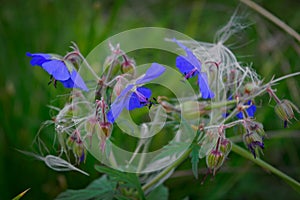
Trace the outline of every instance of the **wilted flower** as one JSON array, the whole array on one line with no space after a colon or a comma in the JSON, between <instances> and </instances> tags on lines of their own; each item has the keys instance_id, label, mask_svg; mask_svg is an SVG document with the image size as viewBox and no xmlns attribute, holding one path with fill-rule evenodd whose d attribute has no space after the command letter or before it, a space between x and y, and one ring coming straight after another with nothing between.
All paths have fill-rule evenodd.
<instances>
[{"instance_id":1,"label":"wilted flower","mask_svg":"<svg viewBox=\"0 0 300 200\"><path fill-rule=\"evenodd\" d=\"M75 130L69 137L67 141L67 146L73 151L75 158L76 156L77 162L78 164L82 162L85 162L86 156L86 149L81 138L81 136L79 130Z\"/></svg>"},{"instance_id":2,"label":"wilted flower","mask_svg":"<svg viewBox=\"0 0 300 200\"><path fill-rule=\"evenodd\" d=\"M259 153L258 150L260 150L264 149L264 145L263 141L266 135L262 124L253 120L254 119L245 118L247 119L243 120L243 125L246 130L246 131L243 136L243 139L245 144L254 156L255 158L258 153Z\"/></svg>"},{"instance_id":3,"label":"wilted flower","mask_svg":"<svg viewBox=\"0 0 300 200\"><path fill-rule=\"evenodd\" d=\"M56 83L56 81L60 81L66 88L77 88L81 89L85 91L88 91L88 89L80 75L77 72L69 61L61 59L49 54L40 53L36 53L32 54L28 52L26 54L27 56L32 58L30 62L31 65L34 66L38 65L39 66L49 73L54 80L54 86Z\"/></svg>"},{"instance_id":4,"label":"wilted flower","mask_svg":"<svg viewBox=\"0 0 300 200\"><path fill-rule=\"evenodd\" d=\"M264 145L262 137L256 132L252 131L253 132L247 131L243 136L243 140L245 144L251 152L256 159L256 155L260 152L258 151L264 149Z\"/></svg>"},{"instance_id":5,"label":"wilted flower","mask_svg":"<svg viewBox=\"0 0 300 200\"><path fill-rule=\"evenodd\" d=\"M129 110L132 110L136 108L140 108L147 105L151 106L153 102L149 101L152 94L151 90L145 87L140 86L158 77L163 73L164 73L165 69L164 67L156 63L153 63L149 69L148 69L144 75L137 79L135 83L133 84L129 84L114 101L111 106L111 108L107 115L108 122L113 123L115 120L120 114L125 107Z\"/></svg>"},{"instance_id":6,"label":"wilted flower","mask_svg":"<svg viewBox=\"0 0 300 200\"><path fill-rule=\"evenodd\" d=\"M201 63L198 59L192 52L190 49L185 46L175 39L173 41L175 42L186 52L187 56L178 56L176 59L176 65L180 72L184 74L186 79L190 78L196 75L198 75L198 83L200 91L202 95L202 98L206 99L210 98L214 98L214 96L215 96L213 92L210 88L208 82L207 74L201 71Z\"/></svg>"}]
</instances>

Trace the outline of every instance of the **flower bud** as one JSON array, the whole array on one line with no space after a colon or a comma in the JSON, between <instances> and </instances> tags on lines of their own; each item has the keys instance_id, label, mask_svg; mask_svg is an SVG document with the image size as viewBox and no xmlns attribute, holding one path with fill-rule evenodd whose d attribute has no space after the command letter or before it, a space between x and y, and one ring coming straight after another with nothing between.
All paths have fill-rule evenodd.
<instances>
[{"instance_id":1,"label":"flower bud","mask_svg":"<svg viewBox=\"0 0 300 200\"><path fill-rule=\"evenodd\" d=\"M129 81L122 76L119 76L117 79L117 81L113 89L113 93L117 96L116 97L120 95L123 89L124 89L128 82Z\"/></svg>"},{"instance_id":2,"label":"flower bud","mask_svg":"<svg viewBox=\"0 0 300 200\"><path fill-rule=\"evenodd\" d=\"M96 119L92 117L88 120L87 120L85 125L85 129L88 135L92 138L92 137L95 133L100 141L99 143L102 150L104 150L105 143L107 138L109 138L111 134L112 128L112 127L111 123L107 122L100 122Z\"/></svg>"},{"instance_id":3,"label":"flower bud","mask_svg":"<svg viewBox=\"0 0 300 200\"><path fill-rule=\"evenodd\" d=\"M299 111L297 107L291 102L288 100L283 100L277 104L274 109L275 109L275 113L284 121L284 126L286 129L287 125L287 122L289 122L289 120L295 118L294 112L293 109L297 111L299 114Z\"/></svg>"},{"instance_id":4,"label":"flower bud","mask_svg":"<svg viewBox=\"0 0 300 200\"><path fill-rule=\"evenodd\" d=\"M263 128L263 125L261 123L251 120L245 120L244 126L246 129L247 130L250 132L256 132L263 140L266 136L266 134Z\"/></svg>"},{"instance_id":5,"label":"flower bud","mask_svg":"<svg viewBox=\"0 0 300 200\"><path fill-rule=\"evenodd\" d=\"M99 131L100 131L100 125L99 127L98 121L96 117L91 117L88 119L87 120L85 124L85 129L88 135L93 135Z\"/></svg>"},{"instance_id":6,"label":"flower bud","mask_svg":"<svg viewBox=\"0 0 300 200\"><path fill-rule=\"evenodd\" d=\"M209 152L209 153L206 157L206 163L208 168L212 170L213 170L213 174L215 174L216 170L218 170L222 165L225 159L225 158L224 154L221 151L214 149L213 150Z\"/></svg>"},{"instance_id":7,"label":"flower bud","mask_svg":"<svg viewBox=\"0 0 300 200\"><path fill-rule=\"evenodd\" d=\"M69 137L67 140L66 144L68 148L72 150L74 155L76 159L78 164L82 163L80 162L85 162L86 157L86 153L87 153L86 149L81 138L80 132L77 130L75 130Z\"/></svg>"},{"instance_id":8,"label":"flower bud","mask_svg":"<svg viewBox=\"0 0 300 200\"><path fill-rule=\"evenodd\" d=\"M78 136L77 135L75 130L68 138L66 144L68 148L68 149L72 149L74 144L77 139Z\"/></svg>"},{"instance_id":9,"label":"flower bud","mask_svg":"<svg viewBox=\"0 0 300 200\"><path fill-rule=\"evenodd\" d=\"M112 124L108 122L102 122L104 123L100 123L100 127L105 137L106 138L110 137L112 129L111 131L111 128Z\"/></svg>"},{"instance_id":10,"label":"flower bud","mask_svg":"<svg viewBox=\"0 0 300 200\"><path fill-rule=\"evenodd\" d=\"M220 150L224 155L226 158L231 150L232 146L232 145L231 141L225 138L221 140L220 146Z\"/></svg>"},{"instance_id":11,"label":"flower bud","mask_svg":"<svg viewBox=\"0 0 300 200\"><path fill-rule=\"evenodd\" d=\"M134 60L129 59L125 56L123 56L124 60L121 64L121 72L125 74L127 73L133 75L135 74L135 64Z\"/></svg>"},{"instance_id":12,"label":"flower bud","mask_svg":"<svg viewBox=\"0 0 300 200\"><path fill-rule=\"evenodd\" d=\"M84 146L83 142L80 138L78 139L77 139L73 146L73 152L75 156L77 159L78 164L83 163L81 162L85 162L86 158L86 154L87 152L85 147Z\"/></svg>"},{"instance_id":13,"label":"flower bud","mask_svg":"<svg viewBox=\"0 0 300 200\"><path fill-rule=\"evenodd\" d=\"M244 87L244 92L249 95L255 93L257 91L258 87L255 83L251 82L252 83L247 83Z\"/></svg>"}]
</instances>

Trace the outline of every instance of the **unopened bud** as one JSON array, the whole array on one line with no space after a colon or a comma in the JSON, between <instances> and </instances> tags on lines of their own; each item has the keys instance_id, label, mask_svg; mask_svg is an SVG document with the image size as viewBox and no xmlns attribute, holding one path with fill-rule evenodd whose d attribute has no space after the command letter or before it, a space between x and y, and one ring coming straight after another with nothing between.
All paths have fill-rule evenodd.
<instances>
[{"instance_id":1,"label":"unopened bud","mask_svg":"<svg viewBox=\"0 0 300 200\"><path fill-rule=\"evenodd\" d=\"M129 81L122 76L119 76L117 79L117 81L113 89L113 93L117 96L119 96L121 93L123 89L124 89L128 82Z\"/></svg>"},{"instance_id":2,"label":"unopened bud","mask_svg":"<svg viewBox=\"0 0 300 200\"><path fill-rule=\"evenodd\" d=\"M86 148L85 148L82 140L80 139L79 139L74 143L73 148L73 152L77 159L78 163L78 164L84 162L85 162L86 158L86 152L87 154Z\"/></svg>"},{"instance_id":3,"label":"unopened bud","mask_svg":"<svg viewBox=\"0 0 300 200\"><path fill-rule=\"evenodd\" d=\"M222 165L225 159L225 158L224 154L221 151L214 149L206 156L206 163L208 168L212 170L213 170L213 174L215 174L216 170L218 170Z\"/></svg>"},{"instance_id":4,"label":"unopened bud","mask_svg":"<svg viewBox=\"0 0 300 200\"><path fill-rule=\"evenodd\" d=\"M225 138L226 139L222 139L220 145L220 150L224 155L226 158L231 150L232 146L232 145L231 141Z\"/></svg>"},{"instance_id":5,"label":"unopened bud","mask_svg":"<svg viewBox=\"0 0 300 200\"><path fill-rule=\"evenodd\" d=\"M106 139L110 137L112 129L112 124L108 122L98 122L100 121L93 119L95 118L90 118L92 119L87 120L85 125L85 129L92 139L92 137L95 133L100 141L99 143L102 150L104 150L105 142L106 144Z\"/></svg>"},{"instance_id":6,"label":"unopened bud","mask_svg":"<svg viewBox=\"0 0 300 200\"><path fill-rule=\"evenodd\" d=\"M121 64L121 72L125 74L130 74L134 75L135 73L135 64L134 60L129 59L125 56L123 56L124 60Z\"/></svg>"},{"instance_id":7,"label":"unopened bud","mask_svg":"<svg viewBox=\"0 0 300 200\"><path fill-rule=\"evenodd\" d=\"M244 91L245 93L250 95L251 94L255 93L256 92L258 88L257 84L250 82L252 83L247 83L244 87Z\"/></svg>"}]
</instances>

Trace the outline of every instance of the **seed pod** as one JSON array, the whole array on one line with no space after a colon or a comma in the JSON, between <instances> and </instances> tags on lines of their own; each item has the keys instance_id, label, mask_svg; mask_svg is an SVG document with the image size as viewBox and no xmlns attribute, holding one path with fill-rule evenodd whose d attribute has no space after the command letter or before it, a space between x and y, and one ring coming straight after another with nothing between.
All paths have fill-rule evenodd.
<instances>
[{"instance_id":1,"label":"seed pod","mask_svg":"<svg viewBox=\"0 0 300 200\"><path fill-rule=\"evenodd\" d=\"M276 105L274 109L275 109L275 113L284 121L284 125L285 129L287 127L287 123L291 121L288 120L295 118L294 111L292 110L296 110L299 114L299 111L297 107L291 102L288 100L282 100L281 102Z\"/></svg>"}]
</instances>

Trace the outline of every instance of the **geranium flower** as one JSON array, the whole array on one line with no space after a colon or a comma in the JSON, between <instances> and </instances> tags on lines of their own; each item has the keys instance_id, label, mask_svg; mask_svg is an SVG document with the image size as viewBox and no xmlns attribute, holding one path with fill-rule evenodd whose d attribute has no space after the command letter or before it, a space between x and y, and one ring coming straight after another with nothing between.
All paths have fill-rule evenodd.
<instances>
[{"instance_id":1,"label":"geranium flower","mask_svg":"<svg viewBox=\"0 0 300 200\"><path fill-rule=\"evenodd\" d=\"M157 63L153 63L150 68L146 71L146 73L136 80L134 84L130 84L125 88L122 91L112 104L110 109L107 114L107 118L110 123L112 123L115 121L125 107L127 110L131 110L145 106L150 106L154 103L152 102L151 102L150 98L152 94L151 90L145 87L141 86L142 85L158 77L163 73L164 73L165 69L164 67Z\"/></svg>"},{"instance_id":2,"label":"geranium flower","mask_svg":"<svg viewBox=\"0 0 300 200\"><path fill-rule=\"evenodd\" d=\"M210 98L214 98L214 96L215 96L213 92L210 88L208 82L207 74L206 73L201 71L201 63L198 59L192 52L190 49L185 46L175 39L172 40L177 43L186 53L188 55L184 56L178 56L176 59L176 65L180 72L185 75L185 78L188 79L194 76L198 75L198 82L200 93L202 94L202 98L206 99Z\"/></svg>"},{"instance_id":3,"label":"geranium flower","mask_svg":"<svg viewBox=\"0 0 300 200\"><path fill-rule=\"evenodd\" d=\"M81 89L85 91L88 91L88 89L80 75L77 72L70 64L67 64L67 61L62 60L55 57L49 54L40 53L36 53L32 54L27 52L26 54L27 56L32 58L30 62L31 66L36 66L36 65L41 67L47 72L51 75L52 78L54 78L54 85L56 81L60 81L63 85L64 87L69 88L77 88Z\"/></svg>"}]
</instances>

